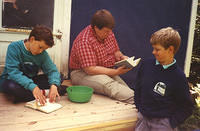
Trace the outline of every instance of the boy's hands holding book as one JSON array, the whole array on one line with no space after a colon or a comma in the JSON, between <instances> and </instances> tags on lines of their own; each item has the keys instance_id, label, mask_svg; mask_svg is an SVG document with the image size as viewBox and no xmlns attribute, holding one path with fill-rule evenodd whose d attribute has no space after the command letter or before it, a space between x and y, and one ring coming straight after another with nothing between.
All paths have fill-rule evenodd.
<instances>
[{"instance_id":1,"label":"boy's hands holding book","mask_svg":"<svg viewBox=\"0 0 200 131\"><path fill-rule=\"evenodd\" d=\"M43 95L43 91L38 87L35 87L33 91L33 96L35 97L36 101L37 102L41 104L42 105L46 105L44 104L48 101L46 101L46 97L44 93ZM56 97L58 97L59 100L60 98L59 94L57 90L57 86L53 85L52 84L48 95L49 101L50 103L51 101L51 103L56 101Z\"/></svg>"},{"instance_id":2,"label":"boy's hands holding book","mask_svg":"<svg viewBox=\"0 0 200 131\"><path fill-rule=\"evenodd\" d=\"M139 63L141 59L141 58L136 59L134 60L135 57L133 56L131 57L130 57L126 59L116 62L114 66L118 68L119 67L124 66L124 68L131 68L131 69L139 64Z\"/></svg>"}]
</instances>

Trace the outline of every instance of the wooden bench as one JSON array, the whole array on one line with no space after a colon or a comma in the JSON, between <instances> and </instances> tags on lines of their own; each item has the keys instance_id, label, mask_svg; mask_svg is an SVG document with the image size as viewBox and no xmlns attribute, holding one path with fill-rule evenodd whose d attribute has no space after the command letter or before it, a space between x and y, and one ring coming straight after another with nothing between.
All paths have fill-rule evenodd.
<instances>
[{"instance_id":1,"label":"wooden bench","mask_svg":"<svg viewBox=\"0 0 200 131\"><path fill-rule=\"evenodd\" d=\"M31 109L24 107L25 103L13 104L4 93L0 93L0 131L11 131L16 130L14 131L20 130L18 131L27 130L50 130L55 131L53 130L86 131L94 131L98 130L99 131L103 130L110 131L133 131L135 123L137 119L137 112L134 105L128 104L114 100L102 95L93 94L92 98L91 98L90 102L86 103L74 103L68 100L67 95L61 97L60 101L57 102L63 105L62 108L54 112L47 114ZM71 81L65 81L64 85L69 85Z\"/></svg>"}]
</instances>

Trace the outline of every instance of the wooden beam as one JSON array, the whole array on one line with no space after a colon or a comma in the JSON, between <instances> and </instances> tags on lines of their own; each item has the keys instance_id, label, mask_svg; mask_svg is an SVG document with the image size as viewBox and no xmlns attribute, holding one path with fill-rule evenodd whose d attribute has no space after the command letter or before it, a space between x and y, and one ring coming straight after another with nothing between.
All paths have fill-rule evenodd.
<instances>
[{"instance_id":1,"label":"wooden beam","mask_svg":"<svg viewBox=\"0 0 200 131\"><path fill-rule=\"evenodd\" d=\"M101 130L106 131L133 131L135 126L135 124L137 120L137 118L132 118L134 119L124 120L114 121L110 122L106 122L94 125L87 126L75 128L68 129L66 130L61 130L64 131L76 131L74 130L79 131L97 131Z\"/></svg>"}]
</instances>

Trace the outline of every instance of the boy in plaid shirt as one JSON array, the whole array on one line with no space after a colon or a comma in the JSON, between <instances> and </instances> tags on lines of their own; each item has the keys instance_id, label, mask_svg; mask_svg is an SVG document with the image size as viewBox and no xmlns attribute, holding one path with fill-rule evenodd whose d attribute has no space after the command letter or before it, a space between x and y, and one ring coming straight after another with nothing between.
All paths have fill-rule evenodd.
<instances>
[{"instance_id":1,"label":"boy in plaid shirt","mask_svg":"<svg viewBox=\"0 0 200 131\"><path fill-rule=\"evenodd\" d=\"M115 24L114 19L112 15L108 10L103 9L98 11L92 16L91 24L81 31L74 41L73 44L70 56L70 65L72 84L79 85L85 85L93 88L96 93L102 94L118 100L123 101L130 103L133 103L133 96L134 92L128 86L128 85L118 76L127 72L132 69L125 69L124 67L120 67L116 69L112 68L115 62L124 59L129 58L121 53L119 49L118 44L112 30Z\"/></svg>"}]
</instances>

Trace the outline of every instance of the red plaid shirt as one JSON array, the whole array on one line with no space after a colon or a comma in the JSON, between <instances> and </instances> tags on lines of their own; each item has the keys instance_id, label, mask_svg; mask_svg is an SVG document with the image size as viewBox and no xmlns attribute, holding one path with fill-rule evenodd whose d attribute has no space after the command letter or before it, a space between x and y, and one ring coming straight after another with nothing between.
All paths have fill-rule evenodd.
<instances>
[{"instance_id":1,"label":"red plaid shirt","mask_svg":"<svg viewBox=\"0 0 200 131\"><path fill-rule=\"evenodd\" d=\"M70 69L79 69L91 66L97 66L112 67L116 61L114 53L119 50L118 44L113 33L113 31L104 41L104 43L99 42L96 37L94 32L91 26L89 25L79 34L73 43L70 56Z\"/></svg>"}]
</instances>

